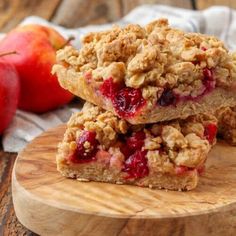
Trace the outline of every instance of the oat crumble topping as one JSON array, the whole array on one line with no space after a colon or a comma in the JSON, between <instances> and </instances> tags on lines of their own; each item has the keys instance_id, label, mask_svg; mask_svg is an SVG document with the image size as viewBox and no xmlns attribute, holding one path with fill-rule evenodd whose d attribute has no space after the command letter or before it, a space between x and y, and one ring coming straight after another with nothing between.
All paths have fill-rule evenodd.
<instances>
[{"instance_id":1,"label":"oat crumble topping","mask_svg":"<svg viewBox=\"0 0 236 236\"><path fill-rule=\"evenodd\" d=\"M127 87L140 88L145 99L150 99L153 104L161 95L165 87L171 88L178 95L195 97L203 93L203 69L207 68L213 71L213 75L216 82L216 86L228 86L229 84L236 75L236 56L229 54L221 41L214 37L195 33L188 33L169 27L167 19L160 19L149 24L145 27L132 24L122 28L115 26L110 30L102 32L90 33L83 38L83 46L80 51L76 50L69 46L58 51L57 56L58 61L68 67L72 67L80 74L90 73L98 88L103 81L111 77L116 82L124 83Z\"/></svg>"}]
</instances>

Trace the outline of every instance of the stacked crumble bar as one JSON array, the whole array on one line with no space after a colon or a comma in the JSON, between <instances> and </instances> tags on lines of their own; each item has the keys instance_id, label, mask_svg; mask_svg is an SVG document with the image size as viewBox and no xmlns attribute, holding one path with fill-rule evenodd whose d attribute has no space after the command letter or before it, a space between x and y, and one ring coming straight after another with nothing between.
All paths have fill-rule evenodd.
<instances>
[{"instance_id":1,"label":"stacked crumble bar","mask_svg":"<svg viewBox=\"0 0 236 236\"><path fill-rule=\"evenodd\" d=\"M186 33L169 27L167 20L161 19L147 25L144 29L138 25L129 25L124 28L116 26L108 31L88 34L83 40L83 47L79 50L69 47L59 50L57 54L58 64L54 65L53 72L57 74L61 86L87 101L82 111L73 115L68 123L63 141L59 145L57 160L58 170L67 177L74 178L85 181L98 181L122 184L129 184L175 190L189 190L196 187L199 174L203 171L207 155L215 141L217 129L217 121L215 117L208 114L214 114L217 109L223 110L236 105L236 94L234 88L236 69L234 57L227 51L222 42L214 37L193 33Z\"/></svg>"}]
</instances>

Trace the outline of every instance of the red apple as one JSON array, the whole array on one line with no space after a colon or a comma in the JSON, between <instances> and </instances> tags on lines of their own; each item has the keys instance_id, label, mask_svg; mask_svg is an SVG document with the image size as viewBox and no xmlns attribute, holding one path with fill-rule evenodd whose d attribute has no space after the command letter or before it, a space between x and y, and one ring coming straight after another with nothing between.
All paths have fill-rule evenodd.
<instances>
[{"instance_id":1,"label":"red apple","mask_svg":"<svg viewBox=\"0 0 236 236\"><path fill-rule=\"evenodd\" d=\"M0 135L5 130L11 121L15 113L17 106L19 98L20 90L20 83L18 74L15 68L11 64L7 63L4 59L0 58Z\"/></svg>"},{"instance_id":2,"label":"red apple","mask_svg":"<svg viewBox=\"0 0 236 236\"><path fill-rule=\"evenodd\" d=\"M45 112L56 108L67 103L72 100L73 96L72 94L60 87L56 76L51 74L51 69L56 60L56 51L64 45L66 44L66 40L57 32L51 28L38 25L28 25L17 27L7 34L5 38L0 43L0 52L15 51L18 53L10 55L4 57L5 60L13 64L18 72L20 79L21 88L19 104L19 108L27 111L36 112Z\"/></svg>"}]
</instances>

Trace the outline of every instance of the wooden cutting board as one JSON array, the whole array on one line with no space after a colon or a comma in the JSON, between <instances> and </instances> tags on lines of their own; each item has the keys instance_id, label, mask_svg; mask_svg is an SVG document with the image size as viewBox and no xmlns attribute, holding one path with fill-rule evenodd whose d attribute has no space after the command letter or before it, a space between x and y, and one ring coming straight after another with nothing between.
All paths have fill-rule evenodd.
<instances>
[{"instance_id":1,"label":"wooden cutting board","mask_svg":"<svg viewBox=\"0 0 236 236\"><path fill-rule=\"evenodd\" d=\"M21 223L31 230L41 235L75 235L94 236L133 235L138 236L149 235L189 235L193 236L210 235L236 235L236 148L223 143L218 143L211 152L207 163L208 169L195 190L188 192L180 192L150 189L132 186L90 182L83 183L78 181L64 178L56 171L55 156L58 143L62 138L65 127L60 126L44 133L35 139L19 154L15 164L12 176L12 187L13 201L17 217Z\"/></svg>"}]
</instances>

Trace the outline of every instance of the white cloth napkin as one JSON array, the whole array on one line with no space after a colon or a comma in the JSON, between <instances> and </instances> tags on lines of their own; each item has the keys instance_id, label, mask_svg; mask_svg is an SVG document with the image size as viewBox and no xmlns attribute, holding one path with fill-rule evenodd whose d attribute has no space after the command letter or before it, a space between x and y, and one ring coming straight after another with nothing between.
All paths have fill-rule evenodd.
<instances>
[{"instance_id":1,"label":"white cloth napkin","mask_svg":"<svg viewBox=\"0 0 236 236\"><path fill-rule=\"evenodd\" d=\"M198 32L217 36L222 39L230 50L236 50L236 11L227 7L219 6L215 6L202 11L196 11L172 7L160 5L144 5L136 8L115 24L121 25L125 25L129 23L136 23L142 25L146 24L151 21L158 18L164 17L168 18L171 26L182 29L189 32ZM68 120L71 114L80 109L71 108L68 106L40 115L38 115L18 110L9 128L5 132L3 136L3 149L7 152L19 152L29 142L45 130L56 126ZM95 25L74 29L67 29L51 23L41 18L35 16L31 16L23 20L22 24L38 24L50 26L56 29L65 37L74 36L75 39L72 43L74 47L80 48L80 38L87 33L91 31L98 31L108 29L114 24Z\"/></svg>"}]
</instances>

